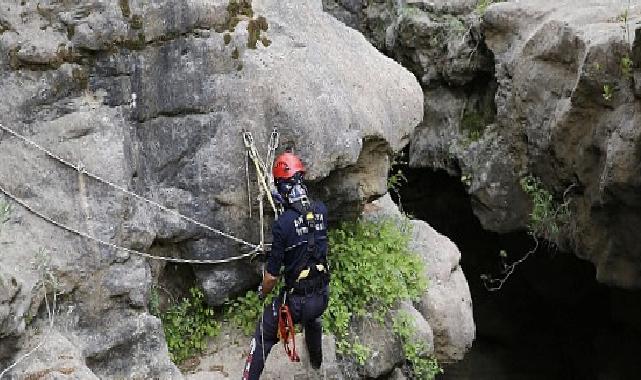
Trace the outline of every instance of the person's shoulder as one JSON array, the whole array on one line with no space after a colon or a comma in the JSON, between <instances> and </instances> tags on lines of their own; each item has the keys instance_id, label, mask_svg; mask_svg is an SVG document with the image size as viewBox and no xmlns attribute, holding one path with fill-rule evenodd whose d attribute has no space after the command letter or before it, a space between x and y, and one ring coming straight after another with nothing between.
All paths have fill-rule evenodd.
<instances>
[{"instance_id":1,"label":"person's shoulder","mask_svg":"<svg viewBox=\"0 0 641 380\"><path fill-rule=\"evenodd\" d=\"M325 214L327 214L327 208L324 202L320 201L314 201L313 203L315 212Z\"/></svg>"},{"instance_id":2,"label":"person's shoulder","mask_svg":"<svg viewBox=\"0 0 641 380\"><path fill-rule=\"evenodd\" d=\"M276 223L281 224L286 224L290 223L300 215L294 210L290 208L287 208L278 218L276 222Z\"/></svg>"}]
</instances>

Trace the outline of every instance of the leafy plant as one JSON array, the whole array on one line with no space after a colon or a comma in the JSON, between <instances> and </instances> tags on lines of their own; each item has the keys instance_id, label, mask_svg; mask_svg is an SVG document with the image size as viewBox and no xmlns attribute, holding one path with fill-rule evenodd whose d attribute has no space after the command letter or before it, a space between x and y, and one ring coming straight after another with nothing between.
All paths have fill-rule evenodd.
<instances>
[{"instance_id":1,"label":"leafy plant","mask_svg":"<svg viewBox=\"0 0 641 380\"><path fill-rule=\"evenodd\" d=\"M355 341L346 347L347 350L358 364L363 365L365 364L367 360L371 355L372 350L368 347L362 344L357 341Z\"/></svg>"},{"instance_id":2,"label":"leafy plant","mask_svg":"<svg viewBox=\"0 0 641 380\"><path fill-rule=\"evenodd\" d=\"M566 195L575 185L571 185L564 191L563 198L561 203L554 199L553 195L547 190L543 186L539 179L530 175L521 179L520 183L523 190L531 197L532 203L532 210L528 227L529 233L532 237L534 242L534 246L518 259L508 263L508 253L504 250L499 250L499 258L501 262L501 275L497 277L492 276L488 274L481 274L480 278L488 291L499 291L508 279L514 272L517 266L526 261L530 256L536 252L539 246L539 238L543 238L551 242L558 243L560 233L564 226L568 224L570 220L570 200L566 199Z\"/></svg>"},{"instance_id":3,"label":"leafy plant","mask_svg":"<svg viewBox=\"0 0 641 380\"><path fill-rule=\"evenodd\" d=\"M223 315L223 319L230 322L234 327L238 328L247 335L251 335L255 329L257 321L260 317L263 309L263 305L271 303L274 297L279 293L282 286L280 282L263 303L259 298L257 292L253 290L249 291L244 295L232 300L228 300L225 304Z\"/></svg>"},{"instance_id":4,"label":"leafy plant","mask_svg":"<svg viewBox=\"0 0 641 380\"><path fill-rule=\"evenodd\" d=\"M487 125L491 122L491 118L487 116L482 113L475 111L469 111L464 113L461 119L460 126L461 124L461 130L466 133L467 142L470 143L479 140L483 134Z\"/></svg>"},{"instance_id":5,"label":"leafy plant","mask_svg":"<svg viewBox=\"0 0 641 380\"><path fill-rule=\"evenodd\" d=\"M171 358L176 363L180 363L190 357L203 351L206 347L206 341L208 337L216 336L220 331L220 324L213 319L214 311L205 304L203 290L194 287L190 289L191 298L183 298L181 302L170 306L165 312L160 314Z\"/></svg>"},{"instance_id":6,"label":"leafy plant","mask_svg":"<svg viewBox=\"0 0 641 380\"><path fill-rule=\"evenodd\" d=\"M390 165L390 170L388 174L387 185L388 191L393 191L398 193L402 185L408 181L402 170L400 167L408 164L404 156L403 150L393 157L392 161Z\"/></svg>"},{"instance_id":7,"label":"leafy plant","mask_svg":"<svg viewBox=\"0 0 641 380\"><path fill-rule=\"evenodd\" d=\"M444 372L435 358L429 355L427 348L424 343L413 339L416 333L416 329L412 318L406 311L399 311L393 321L393 329L395 333L401 341L405 358L411 367L413 374L412 378L427 380L431 380L437 375Z\"/></svg>"},{"instance_id":8,"label":"leafy plant","mask_svg":"<svg viewBox=\"0 0 641 380\"><path fill-rule=\"evenodd\" d=\"M603 87L603 91L602 95L604 99L604 100L609 101L612 99L614 92L614 88L609 84L604 84Z\"/></svg>"},{"instance_id":9,"label":"leafy plant","mask_svg":"<svg viewBox=\"0 0 641 380\"><path fill-rule=\"evenodd\" d=\"M620 62L620 66L621 70L623 76L627 79L631 78L632 74L632 65L633 63L629 56L625 55L627 56L622 57Z\"/></svg>"},{"instance_id":10,"label":"leafy plant","mask_svg":"<svg viewBox=\"0 0 641 380\"><path fill-rule=\"evenodd\" d=\"M550 241L554 241L558 239L559 232L564 225L568 223L570 218L569 201L564 200L562 203L557 202L549 191L544 188L540 180L530 175L521 179L520 183L523 190L531 197L532 203L532 211L530 215L530 221L529 225L530 233L537 237L542 237Z\"/></svg>"},{"instance_id":11,"label":"leafy plant","mask_svg":"<svg viewBox=\"0 0 641 380\"><path fill-rule=\"evenodd\" d=\"M424 263L418 255L410 251L408 247L411 231L409 224L405 223L400 226L390 220L382 220L377 222L363 221L344 223L339 228L330 231L329 240L332 251L330 258L332 269L332 275L329 305L324 315L324 327L336 336L338 353L355 356L361 364L365 362L365 352L359 344L350 339L349 327L353 317L369 315L381 321L391 307L401 300L417 300L427 287L427 279L424 273Z\"/></svg>"},{"instance_id":12,"label":"leafy plant","mask_svg":"<svg viewBox=\"0 0 641 380\"><path fill-rule=\"evenodd\" d=\"M401 169L398 169L395 171L390 175L389 176L387 180L387 187L389 191L393 191L396 192L400 191L400 187L405 183L408 181Z\"/></svg>"},{"instance_id":13,"label":"leafy plant","mask_svg":"<svg viewBox=\"0 0 641 380\"><path fill-rule=\"evenodd\" d=\"M487 8L492 4L506 1L504 0L479 0L476 7L476 12L482 15L486 12Z\"/></svg>"}]
</instances>

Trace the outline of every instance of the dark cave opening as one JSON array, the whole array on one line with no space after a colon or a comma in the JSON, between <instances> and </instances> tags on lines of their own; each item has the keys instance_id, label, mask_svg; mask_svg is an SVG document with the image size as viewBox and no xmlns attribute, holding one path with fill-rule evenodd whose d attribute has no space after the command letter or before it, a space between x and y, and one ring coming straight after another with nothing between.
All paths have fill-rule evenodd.
<instances>
[{"instance_id":1,"label":"dark cave opening","mask_svg":"<svg viewBox=\"0 0 641 380\"><path fill-rule=\"evenodd\" d=\"M506 251L508 263L516 260L534 246L534 241L525 231L506 234L499 234L484 230L473 213L470 198L459 179L439 170L402 168L408 181L400 189L403 210L418 219L424 220L456 243L462 254L461 264L467 278L472 296L477 335L472 348L463 361L444 366L445 373L439 379L493 379L575 379L579 380L604 379L632 379L641 377L641 362L638 358L641 351L641 291L629 291L607 287L595 281L595 267L590 263L579 259L572 253L560 251L544 244L522 264L518 267L500 291L492 292L486 290L481 279L481 274L498 274L500 267L500 250Z\"/></svg>"}]
</instances>

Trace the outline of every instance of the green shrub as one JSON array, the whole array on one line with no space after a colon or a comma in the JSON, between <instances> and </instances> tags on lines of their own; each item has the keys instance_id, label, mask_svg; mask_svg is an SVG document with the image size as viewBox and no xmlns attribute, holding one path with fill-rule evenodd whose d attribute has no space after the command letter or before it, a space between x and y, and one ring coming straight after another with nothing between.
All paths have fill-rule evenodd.
<instances>
[{"instance_id":1,"label":"green shrub","mask_svg":"<svg viewBox=\"0 0 641 380\"><path fill-rule=\"evenodd\" d=\"M520 183L523 190L531 197L532 203L532 209L529 226L530 233L537 237L542 237L550 241L557 241L562 227L568 223L570 218L569 203L567 200L560 203L556 201L551 193L543 187L540 180L530 175L521 179Z\"/></svg>"},{"instance_id":2,"label":"green shrub","mask_svg":"<svg viewBox=\"0 0 641 380\"><path fill-rule=\"evenodd\" d=\"M461 119L460 126L461 124L461 130L464 134L466 138L468 143L479 140L484 133L487 125L491 123L492 117L480 112L474 111L468 111L464 113Z\"/></svg>"},{"instance_id":3,"label":"green shrub","mask_svg":"<svg viewBox=\"0 0 641 380\"><path fill-rule=\"evenodd\" d=\"M603 87L603 91L602 95L604 99L604 100L609 101L612 99L614 93L614 89L612 85L608 84L604 84Z\"/></svg>"},{"instance_id":4,"label":"green shrub","mask_svg":"<svg viewBox=\"0 0 641 380\"><path fill-rule=\"evenodd\" d=\"M401 168L401 167L406 166L408 162L404 152L400 151L392 157L390 165L390 169L388 173L387 183L387 187L388 191L393 191L398 194L402 185L406 184L408 181Z\"/></svg>"},{"instance_id":5,"label":"green shrub","mask_svg":"<svg viewBox=\"0 0 641 380\"><path fill-rule=\"evenodd\" d=\"M389 310L401 300L417 300L427 287L427 279L424 273L424 263L418 255L410 251L408 247L411 230L408 222L400 226L390 220L374 222L364 221L344 223L339 228L330 231L329 238L331 253L329 260L332 271L331 287L329 305L323 320L325 328L336 336L338 353L356 355L363 364L363 350L358 343L353 345L349 337L349 328L352 317L370 315L382 322Z\"/></svg>"},{"instance_id":6,"label":"green shrub","mask_svg":"<svg viewBox=\"0 0 641 380\"><path fill-rule=\"evenodd\" d=\"M241 330L244 334L249 335L253 334L258 320L263 309L263 305L271 303L274 296L278 295L282 286L280 280L278 284L264 302L259 299L257 291L253 290L248 291L245 295L226 302L223 313L223 319L231 323L235 327Z\"/></svg>"},{"instance_id":7,"label":"green shrub","mask_svg":"<svg viewBox=\"0 0 641 380\"><path fill-rule=\"evenodd\" d=\"M215 336L220 332L220 324L214 320L214 311L206 305L202 290L197 288L190 288L191 297L182 299L180 303L172 305L163 313L159 316L162 321L166 339L171 358L176 363L181 363L186 359L201 352L206 348L207 342L207 338Z\"/></svg>"},{"instance_id":8,"label":"green shrub","mask_svg":"<svg viewBox=\"0 0 641 380\"><path fill-rule=\"evenodd\" d=\"M413 340L416 331L413 320L407 312L401 311L394 317L393 329L396 335L400 338L402 345L405 358L411 367L414 379L432 380L437 375L443 372L437 360L428 354L428 350L424 343Z\"/></svg>"},{"instance_id":9,"label":"green shrub","mask_svg":"<svg viewBox=\"0 0 641 380\"><path fill-rule=\"evenodd\" d=\"M626 56L622 57L620 62L620 66L622 74L624 78L628 79L632 77L632 69L633 63L630 57L626 55Z\"/></svg>"}]
</instances>

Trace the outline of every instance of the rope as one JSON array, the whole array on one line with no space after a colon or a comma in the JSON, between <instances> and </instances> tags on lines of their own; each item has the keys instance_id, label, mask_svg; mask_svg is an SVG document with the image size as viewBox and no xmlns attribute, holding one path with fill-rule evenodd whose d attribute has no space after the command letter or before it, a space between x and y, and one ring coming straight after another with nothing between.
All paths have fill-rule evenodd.
<instances>
[{"instance_id":1,"label":"rope","mask_svg":"<svg viewBox=\"0 0 641 380\"><path fill-rule=\"evenodd\" d=\"M272 170L275 157L275 152L279 146L279 134L276 128L274 128L271 134L265 163L265 164L270 166L265 168L265 172L267 175L267 183L271 185L274 183L273 178L273 174Z\"/></svg>"},{"instance_id":2,"label":"rope","mask_svg":"<svg viewBox=\"0 0 641 380\"><path fill-rule=\"evenodd\" d=\"M259 187L263 191L267 198L271 206L275 216L277 216L277 209L273 199L271 195L271 190L266 181L265 172L265 164L260 157L256 149L254 142L253 137L250 132L244 130L243 135L244 143L248 153L254 164L256 171Z\"/></svg>"},{"instance_id":3,"label":"rope","mask_svg":"<svg viewBox=\"0 0 641 380\"><path fill-rule=\"evenodd\" d=\"M251 183L249 175L249 153L247 153L243 156L245 156L245 174L247 183L248 205L249 218L251 219L252 217L252 206L251 187Z\"/></svg>"},{"instance_id":4,"label":"rope","mask_svg":"<svg viewBox=\"0 0 641 380\"><path fill-rule=\"evenodd\" d=\"M1 184L0 187L0 191L19 204L30 212L44 220L54 225L71 233L96 242L104 246L123 251L146 258L157 260L179 263L200 264L218 264L227 263L249 257L254 255L262 249L260 246L256 246L253 250L247 253L225 259L212 260L204 259L182 259L166 257L156 256L147 253L117 245L97 238L56 221L48 217L30 206L5 189Z\"/></svg>"},{"instance_id":5,"label":"rope","mask_svg":"<svg viewBox=\"0 0 641 380\"><path fill-rule=\"evenodd\" d=\"M170 213L221 236L228 238L234 241L252 248L250 252L224 259L184 259L156 256L140 251L120 246L100 239L56 221L40 212L35 209L6 189L0 184L0 191L30 212L51 224L69 232L113 249L127 252L127 253L150 259L177 263L198 264L220 264L232 262L256 255L264 250L265 245L263 241L258 245L243 240L199 222L176 211L130 191L99 176L86 171L82 164L75 165L55 154L31 140L0 123L0 128L27 144L32 146L41 151L51 158L69 167L86 176L98 181L135 198L157 207L162 210Z\"/></svg>"},{"instance_id":6,"label":"rope","mask_svg":"<svg viewBox=\"0 0 641 380\"><path fill-rule=\"evenodd\" d=\"M133 192L125 188L88 171L87 172L82 163L75 165L48 150L35 142L7 127L0 123L0 129L1 129L16 137L25 143L32 146L41 151L51 158L69 167L86 176L98 181L137 199L152 205L164 211L172 214L180 218L212 232L216 234L227 238L252 248L259 248L259 246L241 239L217 229L216 229L167 207Z\"/></svg>"}]
</instances>

